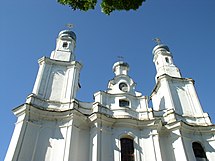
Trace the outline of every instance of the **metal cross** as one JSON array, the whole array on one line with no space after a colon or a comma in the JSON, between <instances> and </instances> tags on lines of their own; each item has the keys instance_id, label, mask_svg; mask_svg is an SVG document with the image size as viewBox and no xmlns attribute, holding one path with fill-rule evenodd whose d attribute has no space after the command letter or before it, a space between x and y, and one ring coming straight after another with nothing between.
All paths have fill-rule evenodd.
<instances>
[{"instance_id":1,"label":"metal cross","mask_svg":"<svg viewBox=\"0 0 215 161\"><path fill-rule=\"evenodd\" d=\"M154 38L154 41L158 44L156 45L160 45L161 44L161 40L158 38Z\"/></svg>"},{"instance_id":2,"label":"metal cross","mask_svg":"<svg viewBox=\"0 0 215 161\"><path fill-rule=\"evenodd\" d=\"M123 61L124 59L124 57L122 56L117 56L118 60L119 61Z\"/></svg>"},{"instance_id":3,"label":"metal cross","mask_svg":"<svg viewBox=\"0 0 215 161\"><path fill-rule=\"evenodd\" d=\"M75 26L73 24L69 23L65 25L67 26L65 27L69 27L67 28L71 29Z\"/></svg>"}]
</instances>

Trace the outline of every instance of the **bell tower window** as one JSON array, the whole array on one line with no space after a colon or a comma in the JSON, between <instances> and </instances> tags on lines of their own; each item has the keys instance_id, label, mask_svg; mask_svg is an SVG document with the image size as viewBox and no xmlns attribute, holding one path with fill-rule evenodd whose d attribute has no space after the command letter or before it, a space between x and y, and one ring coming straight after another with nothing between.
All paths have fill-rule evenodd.
<instances>
[{"instance_id":1,"label":"bell tower window","mask_svg":"<svg viewBox=\"0 0 215 161\"><path fill-rule=\"evenodd\" d=\"M193 150L196 160L197 161L208 161L206 155L206 154L201 144L197 142L193 142L192 145Z\"/></svg>"},{"instance_id":2,"label":"bell tower window","mask_svg":"<svg viewBox=\"0 0 215 161\"><path fill-rule=\"evenodd\" d=\"M134 161L134 146L133 139L127 138L122 138L120 139L121 149L121 161Z\"/></svg>"},{"instance_id":3,"label":"bell tower window","mask_svg":"<svg viewBox=\"0 0 215 161\"><path fill-rule=\"evenodd\" d=\"M69 43L65 42L63 44L63 48L67 48L68 44Z\"/></svg>"},{"instance_id":4,"label":"bell tower window","mask_svg":"<svg viewBox=\"0 0 215 161\"><path fill-rule=\"evenodd\" d=\"M169 63L169 59L170 58L166 57L165 58L166 63Z\"/></svg>"}]
</instances>

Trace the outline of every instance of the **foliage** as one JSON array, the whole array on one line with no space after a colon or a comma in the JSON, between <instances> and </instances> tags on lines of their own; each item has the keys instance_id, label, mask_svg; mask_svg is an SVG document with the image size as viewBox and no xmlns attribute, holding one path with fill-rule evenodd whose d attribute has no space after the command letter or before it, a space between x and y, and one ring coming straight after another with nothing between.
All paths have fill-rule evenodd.
<instances>
[{"instance_id":1,"label":"foliage","mask_svg":"<svg viewBox=\"0 0 215 161\"><path fill-rule=\"evenodd\" d=\"M96 5L97 1L98 0L58 0L59 3L64 5L68 5L74 10L78 9L81 10L86 11L90 9L94 9Z\"/></svg>"},{"instance_id":2,"label":"foliage","mask_svg":"<svg viewBox=\"0 0 215 161\"><path fill-rule=\"evenodd\" d=\"M110 15L111 12L115 10L127 10L125 11L132 10L130 9L136 10L141 6L143 1L146 1L144 0L102 0L101 6L102 10L105 14ZM90 9L94 9L97 3L97 0L58 0L59 3L64 5L68 5L74 10L78 9L83 11L87 11Z\"/></svg>"}]
</instances>

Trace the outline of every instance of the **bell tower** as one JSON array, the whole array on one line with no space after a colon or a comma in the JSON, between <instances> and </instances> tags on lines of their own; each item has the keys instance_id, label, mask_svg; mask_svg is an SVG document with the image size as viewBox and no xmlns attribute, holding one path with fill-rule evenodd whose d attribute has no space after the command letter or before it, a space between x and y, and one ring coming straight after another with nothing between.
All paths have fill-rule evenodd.
<instances>
[{"instance_id":1,"label":"bell tower","mask_svg":"<svg viewBox=\"0 0 215 161\"><path fill-rule=\"evenodd\" d=\"M65 61L74 61L75 59L74 51L76 43L76 37L75 33L69 30L64 30L60 32L56 41L56 48L51 54L51 59Z\"/></svg>"},{"instance_id":2,"label":"bell tower","mask_svg":"<svg viewBox=\"0 0 215 161\"><path fill-rule=\"evenodd\" d=\"M156 85L151 95L154 110L157 111L163 112L164 120L165 122L169 122L177 120L181 120L189 123L196 124L211 124L208 114L203 112L202 108L195 89L194 84L194 80L187 78L182 78L179 68L176 67L173 60L173 57L167 45L159 44L155 46L152 52L153 56L154 56L153 61L155 65L157 72L155 77Z\"/></svg>"},{"instance_id":3,"label":"bell tower","mask_svg":"<svg viewBox=\"0 0 215 161\"><path fill-rule=\"evenodd\" d=\"M60 110L69 108L69 102L76 97L76 94L80 86L79 83L79 77L82 66L79 62L75 61L75 56L74 52L76 41L76 36L74 32L69 30L64 30L59 33L56 43L56 48L51 54L51 58L43 57L38 61L39 65L39 69L35 84L33 90L32 94L28 97L26 102L46 109L47 108L56 109Z\"/></svg>"},{"instance_id":4,"label":"bell tower","mask_svg":"<svg viewBox=\"0 0 215 161\"><path fill-rule=\"evenodd\" d=\"M158 44L153 50L153 54L154 56L153 61L155 64L156 69L157 71L156 78L155 78L157 82L158 77L164 74L166 74L170 76L175 77L181 78L181 75L179 69L175 66L173 61L173 57L168 47L168 46L162 44Z\"/></svg>"},{"instance_id":5,"label":"bell tower","mask_svg":"<svg viewBox=\"0 0 215 161\"><path fill-rule=\"evenodd\" d=\"M27 98L26 103L14 109L13 111L17 118L13 135L4 161L27 161L50 160L54 161L61 160L77 160L78 153L74 149L78 142L84 142L80 144L78 148L85 149L88 137L84 137L81 141L78 139L82 129L85 129L85 123L82 114L82 117L74 110L77 106L76 94L80 86L79 83L79 77L82 66L79 62L75 60L75 56L74 52L76 41L76 36L74 32L70 30L62 30L57 37L56 49L51 53L51 57L42 57L39 61L39 69L32 93ZM82 160L88 160L83 155ZM83 128L76 128L82 125Z\"/></svg>"}]
</instances>

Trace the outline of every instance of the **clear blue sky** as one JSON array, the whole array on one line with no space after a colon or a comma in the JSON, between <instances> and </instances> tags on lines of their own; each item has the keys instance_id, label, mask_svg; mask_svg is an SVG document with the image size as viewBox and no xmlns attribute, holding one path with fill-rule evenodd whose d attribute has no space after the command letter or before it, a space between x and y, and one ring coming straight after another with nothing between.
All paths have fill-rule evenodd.
<instances>
[{"instance_id":1,"label":"clear blue sky","mask_svg":"<svg viewBox=\"0 0 215 161\"><path fill-rule=\"evenodd\" d=\"M77 36L76 57L84 66L81 72L80 82L82 87L78 94L78 100L89 102L93 100L93 94L97 91L102 90L106 90L108 81L113 78L112 65L117 60L117 56L123 56L130 66L130 75L137 84L137 90L149 96L155 84L154 77L156 73L151 52L155 44L152 40L156 37L160 38L162 42L168 45L173 55L175 63L181 70L183 77L193 78L196 83L196 88L200 101L205 112L208 112L215 123L214 102L215 96L214 91L215 73L214 69L215 61L215 0L191 0L187 1L171 0L147 0L138 11L122 12L113 12L111 16L107 16L100 12L99 5L95 10L88 12L73 11L69 7L60 5L54 0L20 0L1 1L0 11L0 51L1 61L0 68L1 72L0 117L0 137L0 160L3 160L11 138L16 119L11 110L25 102L27 95L31 93L37 73L38 67L37 60L43 56L50 56L51 51L55 49L55 43L58 33L65 28L65 24L70 23L76 24L74 30Z\"/></svg>"}]
</instances>

